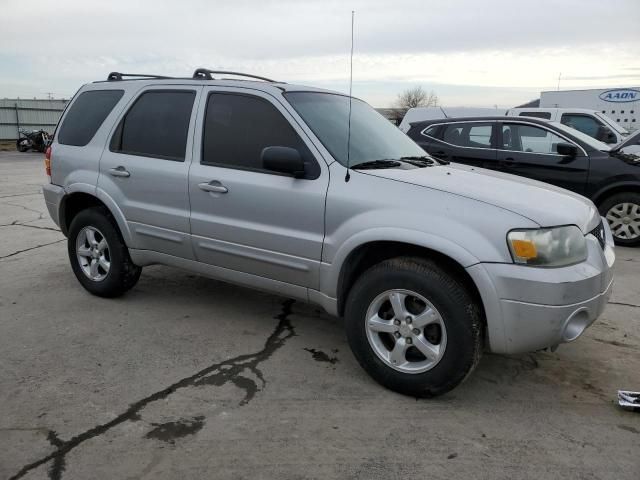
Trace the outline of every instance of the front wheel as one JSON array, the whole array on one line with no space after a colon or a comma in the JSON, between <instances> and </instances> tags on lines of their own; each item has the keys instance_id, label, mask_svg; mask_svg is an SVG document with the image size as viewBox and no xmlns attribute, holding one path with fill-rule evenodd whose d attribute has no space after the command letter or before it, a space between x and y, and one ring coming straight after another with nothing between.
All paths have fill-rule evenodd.
<instances>
[{"instance_id":1,"label":"front wheel","mask_svg":"<svg viewBox=\"0 0 640 480\"><path fill-rule=\"evenodd\" d=\"M435 262L419 258L397 258L382 262L365 272L357 281L350 293L346 304L345 315L348 341L354 354L361 365L374 379L387 388L401 393L418 397L430 397L445 393L462 382L478 363L482 349L482 325L479 308L468 291L457 278L449 274Z\"/></svg>"},{"instance_id":2,"label":"front wheel","mask_svg":"<svg viewBox=\"0 0 640 480\"><path fill-rule=\"evenodd\" d=\"M633 192L623 192L612 196L604 200L599 207L600 214L606 218L611 229L612 235L616 244L622 246L640 246L640 194Z\"/></svg>"},{"instance_id":3,"label":"front wheel","mask_svg":"<svg viewBox=\"0 0 640 480\"><path fill-rule=\"evenodd\" d=\"M103 208L89 208L78 213L73 219L69 228L68 245L68 253L72 268L76 277L85 289L95 295L103 297L114 297L122 295L136 284L140 276L142 268L132 263L126 246L123 241L115 223L107 210Z\"/></svg>"}]
</instances>

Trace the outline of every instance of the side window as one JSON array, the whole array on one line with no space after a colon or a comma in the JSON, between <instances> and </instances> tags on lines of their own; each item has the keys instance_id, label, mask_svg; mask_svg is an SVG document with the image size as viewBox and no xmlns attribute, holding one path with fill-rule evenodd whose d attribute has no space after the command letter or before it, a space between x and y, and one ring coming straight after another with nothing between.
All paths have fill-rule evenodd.
<instances>
[{"instance_id":1,"label":"side window","mask_svg":"<svg viewBox=\"0 0 640 480\"><path fill-rule=\"evenodd\" d=\"M95 90L81 93L71 106L60 128L58 136L58 143L66 145L79 146L84 146L89 143L108 115L113 109L123 95L124 90Z\"/></svg>"},{"instance_id":2,"label":"side window","mask_svg":"<svg viewBox=\"0 0 640 480\"><path fill-rule=\"evenodd\" d=\"M140 95L122 120L112 138L110 150L114 152L177 161L184 161L185 157L188 131L196 92L184 90L177 91L151 90Z\"/></svg>"},{"instance_id":3,"label":"side window","mask_svg":"<svg viewBox=\"0 0 640 480\"><path fill-rule=\"evenodd\" d=\"M549 112L545 112L532 111L528 112L521 112L518 116L523 116L539 118L550 120L551 118L551 113Z\"/></svg>"},{"instance_id":4,"label":"side window","mask_svg":"<svg viewBox=\"0 0 640 480\"><path fill-rule=\"evenodd\" d=\"M459 146L471 148L491 148L492 140L492 123L488 122L487 123L475 122L473 123L456 123L447 125L444 131L443 140L448 143Z\"/></svg>"},{"instance_id":5,"label":"side window","mask_svg":"<svg viewBox=\"0 0 640 480\"><path fill-rule=\"evenodd\" d=\"M274 172L263 170L261 155L263 148L271 146L283 146L297 149L304 159L307 174L305 178L311 179L319 177L320 169L311 153L290 124L276 108L268 101L258 97L246 95L223 93L211 93L208 99L206 109L203 136L202 164L258 171L274 174Z\"/></svg>"},{"instance_id":6,"label":"side window","mask_svg":"<svg viewBox=\"0 0 640 480\"><path fill-rule=\"evenodd\" d=\"M561 118L561 123L584 133L594 138L598 138L599 130L603 125L593 117L585 115L569 114L563 114Z\"/></svg>"},{"instance_id":7,"label":"side window","mask_svg":"<svg viewBox=\"0 0 640 480\"><path fill-rule=\"evenodd\" d=\"M502 149L532 153L551 154L557 154L557 143L567 143L563 138L545 129L535 126L520 124L503 124L502 131Z\"/></svg>"},{"instance_id":8,"label":"side window","mask_svg":"<svg viewBox=\"0 0 640 480\"><path fill-rule=\"evenodd\" d=\"M433 125L424 129L421 133L424 136L432 137L433 138L437 138L437 136L436 136L439 126L440 125Z\"/></svg>"},{"instance_id":9,"label":"side window","mask_svg":"<svg viewBox=\"0 0 640 480\"><path fill-rule=\"evenodd\" d=\"M469 131L469 142L470 146L476 146L484 148L491 148L491 142L492 124L474 124Z\"/></svg>"}]
</instances>

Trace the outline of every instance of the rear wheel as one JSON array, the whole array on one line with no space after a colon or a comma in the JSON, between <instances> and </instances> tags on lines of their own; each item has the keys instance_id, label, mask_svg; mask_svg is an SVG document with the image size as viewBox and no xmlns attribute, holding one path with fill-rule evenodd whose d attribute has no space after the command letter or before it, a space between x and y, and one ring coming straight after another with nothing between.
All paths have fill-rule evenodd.
<instances>
[{"instance_id":1,"label":"rear wheel","mask_svg":"<svg viewBox=\"0 0 640 480\"><path fill-rule=\"evenodd\" d=\"M611 229L616 244L623 246L636 246L640 245L640 194L633 192L623 192L612 196L604 200L599 207L600 212L607 220Z\"/></svg>"},{"instance_id":2,"label":"rear wheel","mask_svg":"<svg viewBox=\"0 0 640 480\"><path fill-rule=\"evenodd\" d=\"M115 297L123 294L136 284L140 276L142 268L132 263L126 246L115 224L107 209L96 207L81 211L74 218L69 229L68 244L68 254L75 276L86 290L95 295L103 297Z\"/></svg>"},{"instance_id":3,"label":"rear wheel","mask_svg":"<svg viewBox=\"0 0 640 480\"><path fill-rule=\"evenodd\" d=\"M419 258L396 258L381 263L365 272L357 281L350 293L346 304L345 315L348 340L354 354L361 365L374 379L386 387L398 392L419 397L428 397L443 394L458 385L475 367L480 359L482 331L479 309L469 292L455 277L450 275L434 262Z\"/></svg>"}]
</instances>

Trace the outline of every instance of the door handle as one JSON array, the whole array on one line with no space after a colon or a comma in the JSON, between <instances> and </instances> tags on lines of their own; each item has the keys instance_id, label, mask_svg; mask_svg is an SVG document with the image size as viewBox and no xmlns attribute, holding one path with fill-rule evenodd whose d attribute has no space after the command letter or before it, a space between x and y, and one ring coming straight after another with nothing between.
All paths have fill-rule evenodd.
<instances>
[{"instance_id":1,"label":"door handle","mask_svg":"<svg viewBox=\"0 0 640 480\"><path fill-rule=\"evenodd\" d=\"M509 157L499 162L501 166L506 167L514 167L518 165L515 161L514 158Z\"/></svg>"},{"instance_id":2,"label":"door handle","mask_svg":"<svg viewBox=\"0 0 640 480\"><path fill-rule=\"evenodd\" d=\"M109 169L110 176L111 175L115 177L130 177L130 173L126 170L124 166L117 166L119 167Z\"/></svg>"},{"instance_id":3,"label":"door handle","mask_svg":"<svg viewBox=\"0 0 640 480\"><path fill-rule=\"evenodd\" d=\"M214 181L207 183L202 183L198 184L199 188L204 191L214 193L221 193L223 194L228 192L228 188L224 186L218 181Z\"/></svg>"}]
</instances>

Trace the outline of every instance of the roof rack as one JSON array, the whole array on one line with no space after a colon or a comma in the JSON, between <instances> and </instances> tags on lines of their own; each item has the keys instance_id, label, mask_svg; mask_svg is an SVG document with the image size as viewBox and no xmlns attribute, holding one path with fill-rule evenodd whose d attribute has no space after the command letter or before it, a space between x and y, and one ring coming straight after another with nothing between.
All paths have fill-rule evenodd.
<instances>
[{"instance_id":1,"label":"roof rack","mask_svg":"<svg viewBox=\"0 0 640 480\"><path fill-rule=\"evenodd\" d=\"M220 74L233 75L256 79L261 80L272 83L277 83L276 81L271 79L255 75L238 72L218 70L211 70L203 68L199 68L195 70L192 79L210 80L214 80L211 74Z\"/></svg>"},{"instance_id":2,"label":"roof rack","mask_svg":"<svg viewBox=\"0 0 640 480\"><path fill-rule=\"evenodd\" d=\"M149 78L158 79L168 79L173 77L161 76L159 75L143 74L125 73L115 72L110 72L107 78L107 81L120 81L124 79L123 77Z\"/></svg>"}]
</instances>

